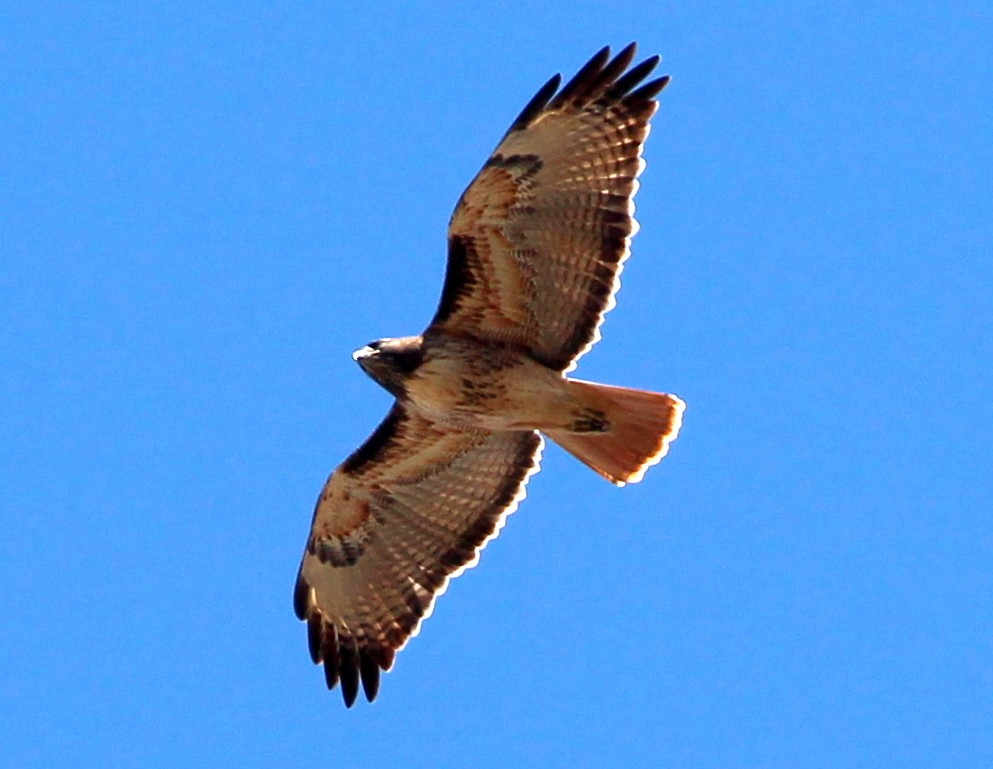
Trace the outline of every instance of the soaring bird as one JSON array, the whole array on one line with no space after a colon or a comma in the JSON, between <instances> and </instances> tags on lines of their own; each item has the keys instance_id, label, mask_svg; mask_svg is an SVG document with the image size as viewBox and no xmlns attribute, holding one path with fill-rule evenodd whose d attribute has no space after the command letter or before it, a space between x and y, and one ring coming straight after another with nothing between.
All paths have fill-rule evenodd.
<instances>
[{"instance_id":1,"label":"soaring bird","mask_svg":"<svg viewBox=\"0 0 993 769\"><path fill-rule=\"evenodd\" d=\"M451 578L476 563L479 553L523 497L527 481L538 469L543 433L603 477L619 486L637 481L664 456L680 427L684 404L677 396L587 382L565 376L597 341L604 314L614 306L620 272L636 228L633 199L644 164L641 152L667 76L644 82L660 61L656 55L632 67L634 42L613 57L605 46L564 87L556 74L528 102L456 205L448 229L448 262L440 303L433 318L421 335L376 340L353 355L364 371L397 399L375 432L331 474L317 502L294 593L295 614L307 623L311 658L322 665L329 690L340 683L346 707L356 701L360 683L370 703L378 693L381 670L390 670L396 653L415 634Z\"/></svg>"}]
</instances>

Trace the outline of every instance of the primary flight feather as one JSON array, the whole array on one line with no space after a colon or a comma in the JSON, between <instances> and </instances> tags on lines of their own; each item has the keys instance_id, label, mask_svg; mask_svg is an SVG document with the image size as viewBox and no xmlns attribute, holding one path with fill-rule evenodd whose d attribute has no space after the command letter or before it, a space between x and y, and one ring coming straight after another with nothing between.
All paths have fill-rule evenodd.
<instances>
[{"instance_id":1,"label":"primary flight feather","mask_svg":"<svg viewBox=\"0 0 993 769\"><path fill-rule=\"evenodd\" d=\"M636 481L665 455L680 426L684 405L676 396L584 382L564 376L599 338L599 328L619 286L618 277L636 229L633 200L643 168L642 149L667 76L644 82L660 60L654 56L633 67L634 43L613 57L605 46L563 88L557 74L528 103L458 202L449 225L447 271L436 316L421 335L376 341L354 353L359 365L397 399L386 418L365 443L333 472L318 500L293 596L296 615L307 622L311 658L323 665L328 688L340 684L346 706L352 707L361 686L369 702L378 694L380 670L390 670L396 653L415 633L450 579L472 564L522 498L528 478L538 470L543 433L617 486Z\"/></svg>"}]
</instances>

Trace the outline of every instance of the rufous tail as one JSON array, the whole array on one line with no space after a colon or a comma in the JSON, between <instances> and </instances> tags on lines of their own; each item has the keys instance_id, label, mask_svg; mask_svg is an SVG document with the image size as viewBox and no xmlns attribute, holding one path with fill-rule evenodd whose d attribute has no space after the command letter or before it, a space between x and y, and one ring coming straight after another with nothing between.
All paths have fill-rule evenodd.
<instances>
[{"instance_id":1,"label":"rufous tail","mask_svg":"<svg viewBox=\"0 0 993 769\"><path fill-rule=\"evenodd\" d=\"M683 401L672 395L569 379L570 392L591 418L578 420L571 430L546 430L548 436L582 462L615 484L622 485L640 481L649 467L658 463L667 453L669 445L676 437L680 428L685 405Z\"/></svg>"}]
</instances>

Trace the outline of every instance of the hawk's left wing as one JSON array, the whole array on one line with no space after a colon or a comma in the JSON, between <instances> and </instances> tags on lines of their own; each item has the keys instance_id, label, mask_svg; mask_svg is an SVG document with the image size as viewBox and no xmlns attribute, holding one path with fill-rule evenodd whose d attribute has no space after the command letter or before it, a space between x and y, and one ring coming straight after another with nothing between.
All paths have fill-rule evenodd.
<instances>
[{"instance_id":1,"label":"hawk's left wing","mask_svg":"<svg viewBox=\"0 0 993 769\"><path fill-rule=\"evenodd\" d=\"M428 330L506 342L529 351L538 360L557 371L568 370L595 343L604 314L613 306L620 272L636 227L633 200L644 163L641 156L651 117L659 106L654 98L668 82L668 76L642 83L660 61L656 55L629 69L636 47L631 44L611 59L609 47L601 50L561 89L556 75L533 97L459 201L450 223L448 263L440 305Z\"/></svg>"},{"instance_id":2,"label":"hawk's left wing","mask_svg":"<svg viewBox=\"0 0 993 769\"><path fill-rule=\"evenodd\" d=\"M310 650L314 663L323 662L328 689L340 682L346 706L354 704L360 679L368 701L377 695L380 671L391 668L395 654L415 633L450 579L474 564L486 542L497 533L522 497L528 477L537 471L542 438L535 432L452 431L397 403L372 436L331 475L318 501L294 594L296 616L307 621Z\"/></svg>"}]
</instances>

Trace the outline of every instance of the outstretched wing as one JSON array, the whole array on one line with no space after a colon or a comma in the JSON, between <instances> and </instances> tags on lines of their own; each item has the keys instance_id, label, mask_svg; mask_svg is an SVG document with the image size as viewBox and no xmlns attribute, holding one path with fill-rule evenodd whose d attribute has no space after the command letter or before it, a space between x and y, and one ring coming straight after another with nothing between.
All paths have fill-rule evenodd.
<instances>
[{"instance_id":1,"label":"outstretched wing","mask_svg":"<svg viewBox=\"0 0 993 769\"><path fill-rule=\"evenodd\" d=\"M659 106L654 98L669 81L663 76L638 87L660 61L655 56L628 70L636 51L633 42L611 60L609 47L599 51L561 91L557 74L533 97L459 201L450 222L448 266L439 308L429 329L510 342L529 350L536 359L557 370L568 370L599 338L598 328L619 287L618 277L636 227L633 199L644 164L641 156L651 117Z\"/></svg>"},{"instance_id":2,"label":"outstretched wing","mask_svg":"<svg viewBox=\"0 0 993 769\"><path fill-rule=\"evenodd\" d=\"M374 434L332 474L318 500L294 595L296 616L307 621L310 650L314 664L323 663L328 689L340 682L345 703L350 707L356 699L360 680L369 702L377 695L380 671L392 667L394 656L430 613L436 597L446 590L448 580L474 564L487 541L495 535L523 497L526 481L538 468L541 440L537 432L454 432L396 403Z\"/></svg>"}]
</instances>

